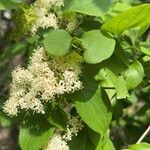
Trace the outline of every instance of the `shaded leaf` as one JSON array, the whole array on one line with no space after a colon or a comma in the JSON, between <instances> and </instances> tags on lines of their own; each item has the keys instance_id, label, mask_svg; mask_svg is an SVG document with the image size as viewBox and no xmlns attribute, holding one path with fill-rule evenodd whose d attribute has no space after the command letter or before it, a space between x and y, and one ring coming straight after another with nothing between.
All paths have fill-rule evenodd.
<instances>
[{"instance_id":1,"label":"shaded leaf","mask_svg":"<svg viewBox=\"0 0 150 150\"><path fill-rule=\"evenodd\" d=\"M46 113L46 117L48 122L53 125L63 130L64 130L66 129L68 120L67 115L62 108L58 105L53 104L50 106L48 106L48 109Z\"/></svg>"},{"instance_id":2,"label":"shaded leaf","mask_svg":"<svg viewBox=\"0 0 150 150\"><path fill-rule=\"evenodd\" d=\"M69 144L70 150L78 150L76 149L81 150L95 150L95 146L94 145L90 139L88 135L88 133L85 127L81 132L78 133L78 136L74 137Z\"/></svg>"}]
</instances>

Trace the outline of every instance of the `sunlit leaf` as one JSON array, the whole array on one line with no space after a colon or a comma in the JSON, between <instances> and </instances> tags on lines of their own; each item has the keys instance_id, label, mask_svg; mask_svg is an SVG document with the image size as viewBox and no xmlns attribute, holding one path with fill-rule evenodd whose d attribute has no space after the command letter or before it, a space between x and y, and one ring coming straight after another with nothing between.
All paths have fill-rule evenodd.
<instances>
[{"instance_id":1,"label":"sunlit leaf","mask_svg":"<svg viewBox=\"0 0 150 150\"><path fill-rule=\"evenodd\" d=\"M140 27L150 25L150 5L148 4L144 4L142 5L136 6L132 8L131 8L124 12L116 16L109 20L105 23L103 25L101 28L102 31L105 32L109 32L114 33L118 35L119 35L125 31L126 30L130 28L136 27Z\"/></svg>"},{"instance_id":2,"label":"sunlit leaf","mask_svg":"<svg viewBox=\"0 0 150 150\"><path fill-rule=\"evenodd\" d=\"M113 39L108 38L101 34L102 33L98 30L91 30L93 31L89 31L84 34L81 40L84 48L85 48L84 56L84 60L88 63L93 64L98 63L110 57L112 54L114 50L115 44L115 40Z\"/></svg>"}]
</instances>

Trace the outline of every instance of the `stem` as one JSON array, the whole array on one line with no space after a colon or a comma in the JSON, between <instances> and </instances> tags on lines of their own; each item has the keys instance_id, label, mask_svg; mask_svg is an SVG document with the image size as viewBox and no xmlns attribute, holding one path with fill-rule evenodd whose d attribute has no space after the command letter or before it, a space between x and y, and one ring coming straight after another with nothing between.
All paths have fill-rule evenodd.
<instances>
[{"instance_id":1,"label":"stem","mask_svg":"<svg viewBox=\"0 0 150 150\"><path fill-rule=\"evenodd\" d=\"M138 145L146 136L147 136L150 131L150 125L149 125L145 132L144 132L137 142Z\"/></svg>"}]
</instances>

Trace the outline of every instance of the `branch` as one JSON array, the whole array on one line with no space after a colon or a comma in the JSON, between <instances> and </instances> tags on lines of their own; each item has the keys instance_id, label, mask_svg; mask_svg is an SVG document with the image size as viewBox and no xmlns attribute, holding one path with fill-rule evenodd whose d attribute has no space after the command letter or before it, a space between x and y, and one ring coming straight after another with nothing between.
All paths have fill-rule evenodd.
<instances>
[{"instance_id":1,"label":"branch","mask_svg":"<svg viewBox=\"0 0 150 150\"><path fill-rule=\"evenodd\" d=\"M150 125L149 125L145 132L144 132L137 142L138 145L146 136L147 136L150 131Z\"/></svg>"}]
</instances>

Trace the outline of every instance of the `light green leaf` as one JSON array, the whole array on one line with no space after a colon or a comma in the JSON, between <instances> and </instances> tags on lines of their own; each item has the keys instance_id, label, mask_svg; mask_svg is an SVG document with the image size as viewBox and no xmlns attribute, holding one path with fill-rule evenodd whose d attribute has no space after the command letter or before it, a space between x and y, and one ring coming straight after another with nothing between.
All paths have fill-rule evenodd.
<instances>
[{"instance_id":1,"label":"light green leaf","mask_svg":"<svg viewBox=\"0 0 150 150\"><path fill-rule=\"evenodd\" d=\"M88 63L93 64L98 63L110 57L112 54L114 50L115 44L115 40L113 39L108 38L101 34L102 33L98 30L91 30L93 31L86 32L83 36L81 40L82 40L83 47L85 48L84 57L85 61Z\"/></svg>"},{"instance_id":2,"label":"light green leaf","mask_svg":"<svg viewBox=\"0 0 150 150\"><path fill-rule=\"evenodd\" d=\"M110 124L112 114L111 113L111 106L107 95L102 89L98 88L97 84L94 80L93 75L96 69L96 68L93 67L91 70L90 67L85 68L88 70L90 69L91 74L89 73L87 77L85 74L84 79L84 87L82 90L82 91L75 93L72 97L72 98L75 102L75 106L79 114L83 120L90 128L99 133L103 136L109 127L109 122ZM93 72L92 70L93 68ZM86 75L86 72L85 73Z\"/></svg>"},{"instance_id":3,"label":"light green leaf","mask_svg":"<svg viewBox=\"0 0 150 150\"><path fill-rule=\"evenodd\" d=\"M144 142L142 143L136 144L129 146L129 150L150 150L150 144Z\"/></svg>"},{"instance_id":4,"label":"light green leaf","mask_svg":"<svg viewBox=\"0 0 150 150\"><path fill-rule=\"evenodd\" d=\"M119 35L125 31L126 30L130 28L137 27L141 27L145 26L150 25L150 4L145 4L137 6L136 6L120 14L109 20L105 23L103 25L101 28L102 31L107 32L115 33L115 34Z\"/></svg>"},{"instance_id":5,"label":"light green leaf","mask_svg":"<svg viewBox=\"0 0 150 150\"><path fill-rule=\"evenodd\" d=\"M145 56L142 58L144 62L146 62L150 61L150 56Z\"/></svg>"},{"instance_id":6,"label":"light green leaf","mask_svg":"<svg viewBox=\"0 0 150 150\"><path fill-rule=\"evenodd\" d=\"M116 91L114 85L114 83L117 78L115 74L107 68L101 68L99 72L95 77L95 79L100 81L100 86L104 88L105 88L105 90L107 94L109 97L109 99L113 99L111 98L115 95Z\"/></svg>"},{"instance_id":7,"label":"light green leaf","mask_svg":"<svg viewBox=\"0 0 150 150\"><path fill-rule=\"evenodd\" d=\"M109 133L110 135L109 130L107 130L107 131L102 139L103 140L100 140L96 148L96 150L115 150L115 148L112 142L109 137Z\"/></svg>"},{"instance_id":8,"label":"light green leaf","mask_svg":"<svg viewBox=\"0 0 150 150\"><path fill-rule=\"evenodd\" d=\"M115 3L115 4L112 10L108 13L109 15L114 17L115 16L122 12L126 11L127 9L132 8L129 4L120 2L119 2Z\"/></svg>"},{"instance_id":9,"label":"light green leaf","mask_svg":"<svg viewBox=\"0 0 150 150\"><path fill-rule=\"evenodd\" d=\"M130 68L126 70L124 74L125 74L125 78L126 84L128 89L132 89L139 85L142 81L144 76L144 71L142 65L141 66L140 62L136 61L129 67Z\"/></svg>"},{"instance_id":10,"label":"light green leaf","mask_svg":"<svg viewBox=\"0 0 150 150\"><path fill-rule=\"evenodd\" d=\"M48 143L49 139L52 137L54 130L54 128L49 127L49 130L48 130L42 134L40 135L34 135L30 133L27 129L21 128L20 130L19 137L19 141L21 149L22 150L38 150L42 149L44 145Z\"/></svg>"},{"instance_id":11,"label":"light green leaf","mask_svg":"<svg viewBox=\"0 0 150 150\"><path fill-rule=\"evenodd\" d=\"M62 56L66 55L69 51L70 46L72 39L71 35L66 31L62 29L60 30L53 30L47 33L47 34L43 42L44 46L49 54L56 56Z\"/></svg>"},{"instance_id":12,"label":"light green leaf","mask_svg":"<svg viewBox=\"0 0 150 150\"><path fill-rule=\"evenodd\" d=\"M107 68L101 68L99 72L95 77L96 80L100 80L100 85L105 88L107 88L106 91L109 96L110 100L112 97L112 95L113 97L116 92L116 98L119 99L125 98L129 96L128 91L126 85L126 83L123 77L124 76L116 76L112 71ZM114 89L110 89L112 88L114 87Z\"/></svg>"},{"instance_id":13,"label":"light green leaf","mask_svg":"<svg viewBox=\"0 0 150 150\"><path fill-rule=\"evenodd\" d=\"M88 15L95 16L103 16L110 8L114 2L115 1L109 0L69 0L65 8L65 11L69 11L81 13Z\"/></svg>"},{"instance_id":14,"label":"light green leaf","mask_svg":"<svg viewBox=\"0 0 150 150\"><path fill-rule=\"evenodd\" d=\"M123 77L122 76L118 76L114 83L114 87L115 85L117 99L120 99L125 98L129 96L127 86L126 88L126 83Z\"/></svg>"},{"instance_id":15,"label":"light green leaf","mask_svg":"<svg viewBox=\"0 0 150 150\"><path fill-rule=\"evenodd\" d=\"M109 138L103 147L103 150L116 150L111 140ZM98 148L97 150L99 150Z\"/></svg>"},{"instance_id":16,"label":"light green leaf","mask_svg":"<svg viewBox=\"0 0 150 150\"><path fill-rule=\"evenodd\" d=\"M148 49L144 47L141 46L140 49L141 52L149 56L150 56L150 48Z\"/></svg>"},{"instance_id":17,"label":"light green leaf","mask_svg":"<svg viewBox=\"0 0 150 150\"><path fill-rule=\"evenodd\" d=\"M3 10L15 8L19 6L19 3L11 1L12 0L0 0L0 10Z\"/></svg>"}]
</instances>

